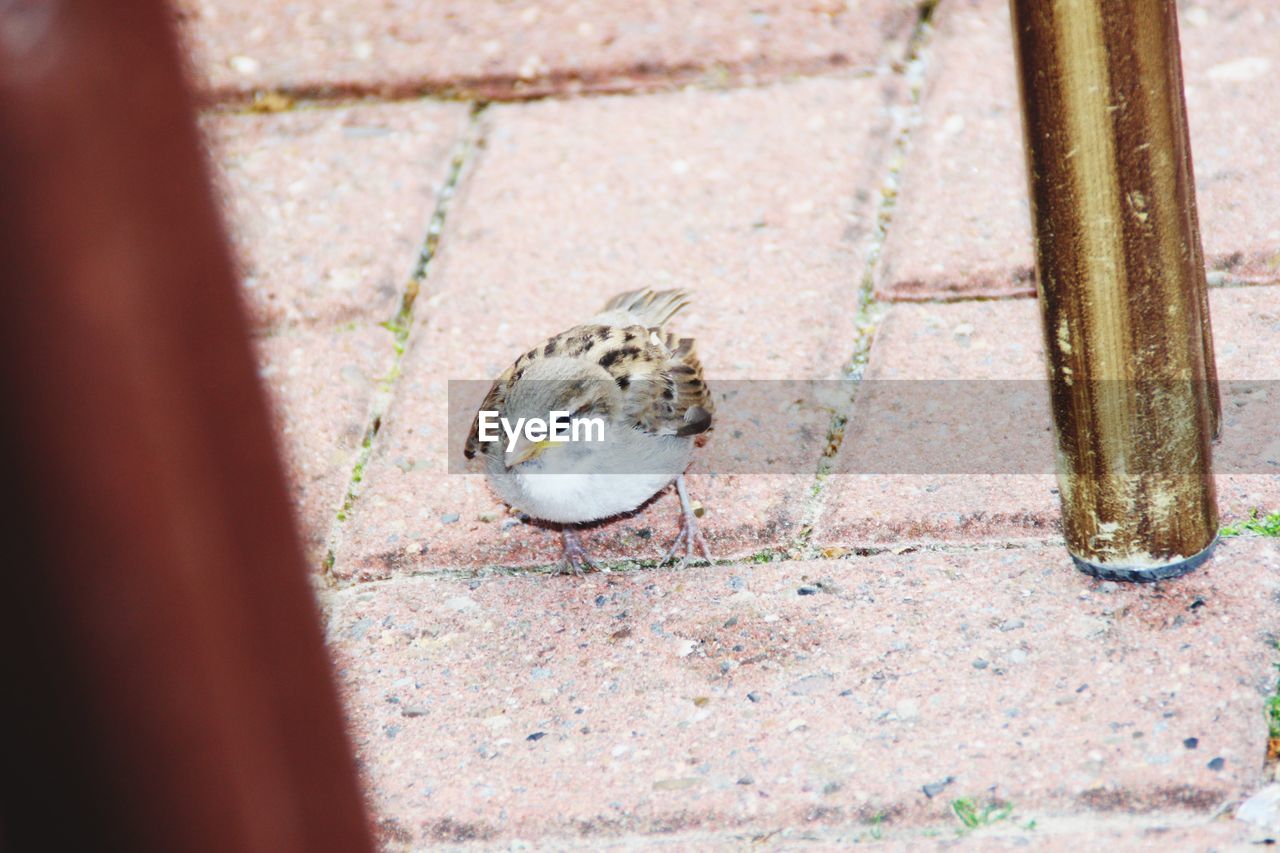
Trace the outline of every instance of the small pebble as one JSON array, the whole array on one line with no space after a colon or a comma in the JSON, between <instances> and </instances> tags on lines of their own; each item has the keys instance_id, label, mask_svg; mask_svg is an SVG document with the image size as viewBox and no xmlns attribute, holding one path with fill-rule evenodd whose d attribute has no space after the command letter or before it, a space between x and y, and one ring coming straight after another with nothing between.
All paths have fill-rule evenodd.
<instances>
[{"instance_id":1,"label":"small pebble","mask_svg":"<svg viewBox=\"0 0 1280 853\"><path fill-rule=\"evenodd\" d=\"M1005 620L999 627L1000 632L1007 632L1022 628L1025 626L1024 620L1020 619Z\"/></svg>"},{"instance_id":2,"label":"small pebble","mask_svg":"<svg viewBox=\"0 0 1280 853\"><path fill-rule=\"evenodd\" d=\"M491 523L497 519L497 515L492 513L482 513L478 516L478 520L483 523Z\"/></svg>"},{"instance_id":3,"label":"small pebble","mask_svg":"<svg viewBox=\"0 0 1280 853\"><path fill-rule=\"evenodd\" d=\"M501 524L501 531L505 532L513 527L518 526L523 523L519 518L506 518Z\"/></svg>"},{"instance_id":4,"label":"small pebble","mask_svg":"<svg viewBox=\"0 0 1280 853\"><path fill-rule=\"evenodd\" d=\"M261 65L259 61L251 57L240 55L229 57L228 63L233 70L242 75L250 75L255 73L260 69Z\"/></svg>"},{"instance_id":5,"label":"small pebble","mask_svg":"<svg viewBox=\"0 0 1280 853\"><path fill-rule=\"evenodd\" d=\"M754 779L749 776L743 776L738 779L737 782L738 785L750 785L754 784Z\"/></svg>"},{"instance_id":6,"label":"small pebble","mask_svg":"<svg viewBox=\"0 0 1280 853\"><path fill-rule=\"evenodd\" d=\"M426 716L428 713L427 709L419 706L408 706L401 709L402 716L412 718Z\"/></svg>"},{"instance_id":7,"label":"small pebble","mask_svg":"<svg viewBox=\"0 0 1280 853\"><path fill-rule=\"evenodd\" d=\"M1209 770L1220 771L1225 767L1225 759L1222 757L1216 757L1208 762L1207 766Z\"/></svg>"},{"instance_id":8,"label":"small pebble","mask_svg":"<svg viewBox=\"0 0 1280 853\"><path fill-rule=\"evenodd\" d=\"M800 586L797 591L798 595L804 596L811 595L815 595L820 591L816 586Z\"/></svg>"},{"instance_id":9,"label":"small pebble","mask_svg":"<svg viewBox=\"0 0 1280 853\"><path fill-rule=\"evenodd\" d=\"M972 665L975 669L982 670L986 669L989 665L989 662L981 658L973 660Z\"/></svg>"},{"instance_id":10,"label":"small pebble","mask_svg":"<svg viewBox=\"0 0 1280 853\"><path fill-rule=\"evenodd\" d=\"M448 513L441 516L440 519L441 523L446 524L452 524L460 520L460 514L456 513Z\"/></svg>"},{"instance_id":11,"label":"small pebble","mask_svg":"<svg viewBox=\"0 0 1280 853\"><path fill-rule=\"evenodd\" d=\"M761 697L757 693L753 692L749 692L747 695L748 700L754 703L759 702Z\"/></svg>"},{"instance_id":12,"label":"small pebble","mask_svg":"<svg viewBox=\"0 0 1280 853\"><path fill-rule=\"evenodd\" d=\"M853 695L853 691L849 689L840 691L838 695L841 697L847 697Z\"/></svg>"},{"instance_id":13,"label":"small pebble","mask_svg":"<svg viewBox=\"0 0 1280 853\"><path fill-rule=\"evenodd\" d=\"M474 611L479 609L479 605L475 600L465 596L454 596L449 598L445 601L445 605L450 609L459 612L465 612Z\"/></svg>"},{"instance_id":14,"label":"small pebble","mask_svg":"<svg viewBox=\"0 0 1280 853\"><path fill-rule=\"evenodd\" d=\"M537 741L545 737L546 733L547 732L539 731L530 734L526 738L527 741Z\"/></svg>"},{"instance_id":15,"label":"small pebble","mask_svg":"<svg viewBox=\"0 0 1280 853\"><path fill-rule=\"evenodd\" d=\"M925 784L922 788L924 794L931 799L940 793L954 781L954 777L948 776L937 782Z\"/></svg>"},{"instance_id":16,"label":"small pebble","mask_svg":"<svg viewBox=\"0 0 1280 853\"><path fill-rule=\"evenodd\" d=\"M1197 737L1190 737L1183 740L1184 747L1190 750L1194 750L1198 747L1199 741Z\"/></svg>"}]
</instances>

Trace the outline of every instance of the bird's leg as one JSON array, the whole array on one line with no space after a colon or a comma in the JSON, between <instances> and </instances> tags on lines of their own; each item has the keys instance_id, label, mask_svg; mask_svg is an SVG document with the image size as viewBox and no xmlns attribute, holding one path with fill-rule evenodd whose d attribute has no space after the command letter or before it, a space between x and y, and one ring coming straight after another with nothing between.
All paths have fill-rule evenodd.
<instances>
[{"instance_id":1,"label":"bird's leg","mask_svg":"<svg viewBox=\"0 0 1280 853\"><path fill-rule=\"evenodd\" d=\"M663 564L671 559L683 543L686 552L678 565L682 567L695 557L696 548L701 546L702 554L709 563L713 560L707 542L698 527L695 515L688 497L683 474L676 478L675 483L682 509L682 518L680 530L670 549L663 558Z\"/></svg>"},{"instance_id":2,"label":"bird's leg","mask_svg":"<svg viewBox=\"0 0 1280 853\"><path fill-rule=\"evenodd\" d=\"M579 576L583 575L583 566L594 571L595 567L583 545L576 529L568 526L561 527L563 548L562 565L562 573L567 574L571 573Z\"/></svg>"}]
</instances>

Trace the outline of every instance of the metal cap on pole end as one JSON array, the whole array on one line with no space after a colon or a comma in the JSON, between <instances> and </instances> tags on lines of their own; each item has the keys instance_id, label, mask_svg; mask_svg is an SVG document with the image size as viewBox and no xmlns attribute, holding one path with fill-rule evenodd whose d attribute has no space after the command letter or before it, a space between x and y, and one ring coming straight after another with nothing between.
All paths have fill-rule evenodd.
<instances>
[{"instance_id":1,"label":"metal cap on pole end","mask_svg":"<svg viewBox=\"0 0 1280 853\"><path fill-rule=\"evenodd\" d=\"M1194 555L1161 565L1130 566L1096 563L1074 554L1071 557L1076 567L1085 574L1104 580L1137 583L1149 583L1177 578L1192 572L1209 559L1221 538L1216 535L1209 545Z\"/></svg>"}]
</instances>

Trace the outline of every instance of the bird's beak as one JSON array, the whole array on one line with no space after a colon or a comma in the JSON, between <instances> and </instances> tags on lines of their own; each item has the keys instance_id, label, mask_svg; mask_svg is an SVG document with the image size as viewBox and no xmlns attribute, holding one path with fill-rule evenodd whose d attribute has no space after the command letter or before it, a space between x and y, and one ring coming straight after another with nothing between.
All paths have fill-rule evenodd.
<instances>
[{"instance_id":1,"label":"bird's beak","mask_svg":"<svg viewBox=\"0 0 1280 853\"><path fill-rule=\"evenodd\" d=\"M511 468L536 458L542 454L545 450L554 443L549 440L543 440L530 443L520 449L515 450L507 454L507 467Z\"/></svg>"}]
</instances>

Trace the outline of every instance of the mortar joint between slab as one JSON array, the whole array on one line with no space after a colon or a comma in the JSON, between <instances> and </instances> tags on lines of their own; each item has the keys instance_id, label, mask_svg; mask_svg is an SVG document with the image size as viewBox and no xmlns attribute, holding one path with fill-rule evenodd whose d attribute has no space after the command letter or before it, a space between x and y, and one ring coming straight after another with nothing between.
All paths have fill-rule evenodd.
<instances>
[{"instance_id":1,"label":"mortar joint between slab","mask_svg":"<svg viewBox=\"0 0 1280 853\"><path fill-rule=\"evenodd\" d=\"M204 94L200 109L211 114L248 114L285 112L301 109L340 108L362 103L395 103L419 100L467 104L519 103L587 97L660 94L690 87L711 90L749 89L797 80L839 77L867 77L877 74L876 64L853 65L827 57L783 62L762 72L747 62L718 62L670 66L651 72L640 73L624 69L583 75L573 70L531 83L513 75L481 76L451 80L418 80L389 84L284 84L248 91L216 89Z\"/></svg>"},{"instance_id":2,"label":"mortar joint between slab","mask_svg":"<svg viewBox=\"0 0 1280 853\"><path fill-rule=\"evenodd\" d=\"M394 336L393 354L387 374L380 380L380 386L370 406L370 414L343 498L331 525L328 538L329 546L322 566L324 583L331 589L342 585L332 572L343 528L360 496L365 467L371 457L384 418L394 398L401 372L401 368L415 325L415 308L419 296L429 277L431 266L438 252L444 227L457 189L476 152L483 144L484 127L483 116L488 104L473 104L467 128L452 151L446 176L437 193L435 206L419 251L404 287L400 303L393 317L380 325Z\"/></svg>"},{"instance_id":3,"label":"mortar joint between slab","mask_svg":"<svg viewBox=\"0 0 1280 853\"><path fill-rule=\"evenodd\" d=\"M959 303L998 303L1022 301L1036 298L1035 292L979 293L933 293L921 295L909 294L894 294L886 301L893 303L920 305L947 305ZM1207 268L1208 280L1207 285L1211 291L1235 289L1263 288L1280 286L1280 272L1273 276L1262 275L1248 276L1231 276L1220 271Z\"/></svg>"},{"instance_id":4,"label":"mortar joint between slab","mask_svg":"<svg viewBox=\"0 0 1280 853\"><path fill-rule=\"evenodd\" d=\"M781 549L764 549L742 557L718 559L710 563L702 562L679 570L684 572L796 561L830 564L841 562L853 563L865 558L923 553L955 555L1063 547L1062 537L1047 537L965 542L923 540L903 543L855 545L846 548L828 549L809 557L799 557ZM356 582L326 587L326 594L335 595L354 590L371 591L385 585L424 580L473 581L525 576L568 577L560 574L561 564L555 562L533 565L488 564L480 566L437 566L421 571L411 569L393 576L365 578ZM596 563L604 575L624 577L661 571L677 571L655 559L619 560Z\"/></svg>"},{"instance_id":5,"label":"mortar joint between slab","mask_svg":"<svg viewBox=\"0 0 1280 853\"><path fill-rule=\"evenodd\" d=\"M875 281L884 244L893 220L900 174L904 165L912 131L920 120L924 71L933 30L931 20L940 0L925 0L918 7L917 17L902 65L894 70L908 83L908 98L904 110L895 119L897 125L891 146L866 258L858 283L857 304L855 310L855 335L851 354L842 378L853 380L849 397L840 403L832 415L823 452L818 460L812 488L802 514L798 533L787 549L791 555L812 559L822 556L820 548L809 540L825 509L826 485L845 437L845 430L856 403L858 379L862 377L868 362L876 331L887 308L875 295Z\"/></svg>"}]
</instances>

